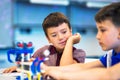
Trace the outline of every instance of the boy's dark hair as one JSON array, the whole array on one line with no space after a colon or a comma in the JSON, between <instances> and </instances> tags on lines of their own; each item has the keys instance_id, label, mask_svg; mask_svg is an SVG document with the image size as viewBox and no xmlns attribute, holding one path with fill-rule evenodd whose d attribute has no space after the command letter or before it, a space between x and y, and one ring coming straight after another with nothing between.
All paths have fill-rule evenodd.
<instances>
[{"instance_id":1,"label":"boy's dark hair","mask_svg":"<svg viewBox=\"0 0 120 80\"><path fill-rule=\"evenodd\" d=\"M111 20L112 23L116 26L120 26L120 2L115 2L117 3L113 3L100 9L100 11L98 11L98 12L95 16L95 21L100 23L104 21L105 20Z\"/></svg>"},{"instance_id":2,"label":"boy's dark hair","mask_svg":"<svg viewBox=\"0 0 120 80\"><path fill-rule=\"evenodd\" d=\"M58 26L63 23L67 23L70 30L71 28L71 26L69 21L65 15L59 12L52 12L54 13L50 13L44 20L42 24L45 35L48 36L47 33L47 29L49 28Z\"/></svg>"}]
</instances>

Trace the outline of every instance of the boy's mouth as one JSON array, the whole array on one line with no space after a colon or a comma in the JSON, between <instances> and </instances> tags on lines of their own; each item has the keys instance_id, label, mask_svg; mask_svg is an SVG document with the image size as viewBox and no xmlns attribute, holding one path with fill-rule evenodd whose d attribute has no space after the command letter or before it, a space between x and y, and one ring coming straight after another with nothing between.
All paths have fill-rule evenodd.
<instances>
[{"instance_id":1,"label":"boy's mouth","mask_svg":"<svg viewBox=\"0 0 120 80\"><path fill-rule=\"evenodd\" d=\"M66 43L66 41L63 41L58 44L62 45L65 45Z\"/></svg>"},{"instance_id":2,"label":"boy's mouth","mask_svg":"<svg viewBox=\"0 0 120 80\"><path fill-rule=\"evenodd\" d=\"M103 43L101 42L98 43L100 44L98 45L103 46Z\"/></svg>"}]
</instances>

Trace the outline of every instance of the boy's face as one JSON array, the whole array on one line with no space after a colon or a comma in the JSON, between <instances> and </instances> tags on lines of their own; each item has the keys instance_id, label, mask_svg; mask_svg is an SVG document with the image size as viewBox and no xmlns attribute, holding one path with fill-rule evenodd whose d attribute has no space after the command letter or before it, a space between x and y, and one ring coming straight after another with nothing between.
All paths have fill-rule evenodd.
<instances>
[{"instance_id":1,"label":"boy's face","mask_svg":"<svg viewBox=\"0 0 120 80\"><path fill-rule=\"evenodd\" d=\"M63 50L66 44L67 40L71 35L72 37L72 32L70 28L69 30L68 24L64 23L62 23L62 24L56 27L52 27L47 29L47 33L48 37L47 38L50 44L51 42L55 48L56 46L56 50L60 52Z\"/></svg>"},{"instance_id":2,"label":"boy's face","mask_svg":"<svg viewBox=\"0 0 120 80\"><path fill-rule=\"evenodd\" d=\"M96 37L98 40L99 44L102 48L102 49L106 51L107 50L113 49L117 50L120 49L120 39L118 38L119 36L119 31L118 30L113 23L109 20L106 20L100 23L96 23L97 29L98 29L98 33L97 33Z\"/></svg>"}]
</instances>

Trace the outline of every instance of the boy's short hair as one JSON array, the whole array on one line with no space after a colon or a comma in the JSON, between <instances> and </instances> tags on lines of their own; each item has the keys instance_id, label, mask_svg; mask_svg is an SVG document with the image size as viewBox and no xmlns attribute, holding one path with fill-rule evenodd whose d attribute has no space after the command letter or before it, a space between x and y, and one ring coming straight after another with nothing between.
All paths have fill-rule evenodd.
<instances>
[{"instance_id":1,"label":"boy's short hair","mask_svg":"<svg viewBox=\"0 0 120 80\"><path fill-rule=\"evenodd\" d=\"M111 20L112 23L116 26L120 26L120 2L115 2L117 3L113 3L100 9L96 15L95 16L95 21L100 23L104 21L105 20Z\"/></svg>"},{"instance_id":2,"label":"boy's short hair","mask_svg":"<svg viewBox=\"0 0 120 80\"><path fill-rule=\"evenodd\" d=\"M65 15L59 12L52 12L54 13L50 13L44 20L42 24L45 35L48 37L47 33L47 29L52 27L56 27L63 23L67 23L70 30L71 28L71 26L69 21Z\"/></svg>"}]
</instances>

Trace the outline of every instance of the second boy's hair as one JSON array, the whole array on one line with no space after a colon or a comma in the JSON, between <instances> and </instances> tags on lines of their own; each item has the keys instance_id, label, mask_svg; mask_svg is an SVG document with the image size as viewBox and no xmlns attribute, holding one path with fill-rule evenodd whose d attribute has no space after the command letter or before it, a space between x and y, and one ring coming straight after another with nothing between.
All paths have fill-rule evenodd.
<instances>
[{"instance_id":1,"label":"second boy's hair","mask_svg":"<svg viewBox=\"0 0 120 80\"><path fill-rule=\"evenodd\" d=\"M104 7L100 10L98 12L95 17L96 22L99 22L100 23L104 21L105 20L111 20L111 23L112 21L115 26L120 26L120 2L116 2L118 3L113 3L109 5Z\"/></svg>"},{"instance_id":2,"label":"second boy's hair","mask_svg":"<svg viewBox=\"0 0 120 80\"><path fill-rule=\"evenodd\" d=\"M44 20L42 24L45 35L48 36L47 33L47 29L52 27L56 27L63 23L67 23L69 28L71 29L71 26L69 21L66 16L63 16L65 15L59 12L54 12L50 14L44 19Z\"/></svg>"}]
</instances>

